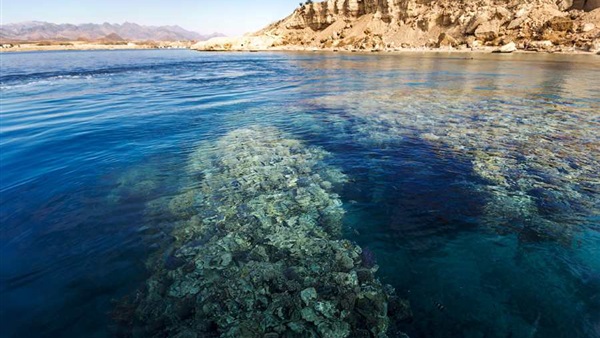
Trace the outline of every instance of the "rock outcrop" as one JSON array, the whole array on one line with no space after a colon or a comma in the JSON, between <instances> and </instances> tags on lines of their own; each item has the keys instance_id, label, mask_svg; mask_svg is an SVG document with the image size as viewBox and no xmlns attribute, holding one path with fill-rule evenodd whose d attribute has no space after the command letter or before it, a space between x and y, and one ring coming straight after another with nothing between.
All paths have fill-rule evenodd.
<instances>
[{"instance_id":1,"label":"rock outcrop","mask_svg":"<svg viewBox=\"0 0 600 338\"><path fill-rule=\"evenodd\" d=\"M498 52L503 53L511 53L517 50L516 45L514 42L511 42L503 46L498 49Z\"/></svg>"},{"instance_id":2,"label":"rock outcrop","mask_svg":"<svg viewBox=\"0 0 600 338\"><path fill-rule=\"evenodd\" d=\"M262 49L325 49L378 50L417 47L452 48L465 48L477 46L501 46L514 41L518 49L541 50L532 46L532 41L549 41L551 45L543 49L549 51L558 51L571 49L589 50L600 37L600 0L481 0L475 1L451 0L329 0L324 2L306 3L295 10L290 16L246 37L224 41L209 41L196 45L197 49L227 50Z\"/></svg>"}]
</instances>

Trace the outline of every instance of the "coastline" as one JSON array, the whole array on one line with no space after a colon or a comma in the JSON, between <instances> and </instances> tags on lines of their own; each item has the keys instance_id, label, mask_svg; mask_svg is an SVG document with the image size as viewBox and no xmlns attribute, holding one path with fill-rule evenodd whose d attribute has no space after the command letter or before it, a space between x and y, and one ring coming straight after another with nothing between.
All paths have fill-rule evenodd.
<instances>
[{"instance_id":1,"label":"coastline","mask_svg":"<svg viewBox=\"0 0 600 338\"><path fill-rule=\"evenodd\" d=\"M585 11L574 5L557 4L554 0L543 0L533 3L512 0L500 3L484 1L480 4L462 3L447 1L417 3L409 9L399 3L383 3L372 0L341 2L331 0L301 4L292 14L256 32L234 37L220 37L197 43L190 48L205 51L271 51L275 50L296 51L401 53L409 52L428 53L450 52L479 53L529 53L584 54L597 55L600 51L600 3L586 7Z\"/></svg>"},{"instance_id":2,"label":"coastline","mask_svg":"<svg viewBox=\"0 0 600 338\"><path fill-rule=\"evenodd\" d=\"M473 53L530 54L540 53L545 54L590 55L600 55L600 45L594 44L583 47L561 44L554 44L549 41L535 41L533 45L518 46L514 42L492 45L485 45L476 41L468 44L434 46L428 45L406 46L391 45L382 43L373 45L339 45L327 46L315 44L303 45L288 42L280 36L268 35L247 35L239 37L214 38L206 41L202 41L192 45L190 49L199 51L230 52L286 51L301 52L327 52L366 53Z\"/></svg>"},{"instance_id":3,"label":"coastline","mask_svg":"<svg viewBox=\"0 0 600 338\"><path fill-rule=\"evenodd\" d=\"M128 50L167 49L187 49L202 52L279 52L306 52L339 53L347 54L351 53L366 54L370 53L377 54L429 53L451 53L474 54L489 54L493 53L502 54L550 54L573 55L600 55L600 51L587 51L570 47L565 47L561 50L525 50L519 49L506 53L500 51L500 47L494 46L482 46L473 48L463 47L465 48L443 47L437 48L431 47L390 48L376 49L323 48L288 45L287 46L248 48L220 48L213 46L207 48L187 45L172 46L167 43L163 44L97 44L91 43L66 45L57 43L50 45L23 44L9 48L4 48L0 49L0 54L5 53L30 52L65 51L95 51Z\"/></svg>"},{"instance_id":4,"label":"coastline","mask_svg":"<svg viewBox=\"0 0 600 338\"><path fill-rule=\"evenodd\" d=\"M113 50L135 50L158 49L189 49L191 44L189 41L183 44L177 44L169 42L145 43L133 43L123 44L117 43L113 44L107 43L85 43L69 42L65 43L57 42L52 42L47 45L41 45L38 43L25 43L14 45L0 49L0 54L5 53L28 52L62 51L90 51Z\"/></svg>"},{"instance_id":5,"label":"coastline","mask_svg":"<svg viewBox=\"0 0 600 338\"><path fill-rule=\"evenodd\" d=\"M600 55L600 51L589 51L570 49L571 50L552 51L516 50L510 53L500 52L498 47L457 48L434 48L430 47L398 48L376 49L371 50L353 49L312 48L289 46L284 47L248 49L206 49L190 48L190 50L201 52L213 52L217 53L230 52L237 52L241 53L248 52L320 52L324 53L363 54L392 54L415 53L454 53L477 54L539 54L584 55Z\"/></svg>"}]
</instances>

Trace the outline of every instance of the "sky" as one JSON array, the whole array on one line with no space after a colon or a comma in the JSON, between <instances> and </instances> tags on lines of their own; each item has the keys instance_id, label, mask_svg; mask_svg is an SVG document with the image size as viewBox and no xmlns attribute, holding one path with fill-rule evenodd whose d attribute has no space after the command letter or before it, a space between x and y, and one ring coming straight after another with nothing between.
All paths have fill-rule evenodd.
<instances>
[{"instance_id":1,"label":"sky","mask_svg":"<svg viewBox=\"0 0 600 338\"><path fill-rule=\"evenodd\" d=\"M230 0L89 0L0 0L0 18L2 24L6 24L27 21L43 21L55 23L70 23L74 24L89 23L116 23L131 22L143 25L178 25L186 29L205 34L217 32L232 36L259 30L267 25L288 15L298 6L299 0L258 0L252 1Z\"/></svg>"}]
</instances>

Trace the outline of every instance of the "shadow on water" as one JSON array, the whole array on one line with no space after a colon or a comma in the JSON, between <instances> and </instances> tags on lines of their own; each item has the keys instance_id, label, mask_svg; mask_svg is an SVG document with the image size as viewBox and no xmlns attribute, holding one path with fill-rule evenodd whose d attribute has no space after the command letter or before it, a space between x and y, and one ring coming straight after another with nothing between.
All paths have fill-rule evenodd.
<instances>
[{"instance_id":1,"label":"shadow on water","mask_svg":"<svg viewBox=\"0 0 600 338\"><path fill-rule=\"evenodd\" d=\"M9 337L21 337L34 335L38 337L54 337L77 336L84 332L91 332L90 336L98 336L109 323L104 311L110 307L110 300L123 295L143 280L143 258L148 251L140 245L135 228L131 223L130 216L140 211L139 206L113 208L105 203L105 196L92 196L84 194L60 196L32 211L32 217L21 225L14 221L3 219L3 235L11 239L4 242L1 253L3 263L0 271L2 307L3 332ZM110 223L106 219L106 212L111 212ZM114 250L116 244L120 250Z\"/></svg>"},{"instance_id":2,"label":"shadow on water","mask_svg":"<svg viewBox=\"0 0 600 338\"><path fill-rule=\"evenodd\" d=\"M506 215L507 224L487 225L485 208L491 200L488 191L479 187L491 184L474 174L471 159L414 137L401 137L396 140L368 146L339 135L351 135L358 121L352 116L335 109L314 108L321 113L316 119L325 120L317 131L304 130L301 137L336 154L331 161L343 168L351 182L342 193L347 213L345 218L346 234L375 255L384 281L393 285L401 295L410 299L414 315L413 322L399 324L412 337L595 337L599 335L600 275L596 270L600 261L600 236L592 230L599 222L586 216L586 212L564 204L542 189L527 192L536 201L539 219L516 215ZM557 226L573 226L576 230L566 239L546 233L549 219ZM330 121L343 120L342 127Z\"/></svg>"},{"instance_id":3,"label":"shadow on water","mask_svg":"<svg viewBox=\"0 0 600 338\"><path fill-rule=\"evenodd\" d=\"M574 256L581 245L591 251L589 257L598 257L598 236L579 234L585 238L584 243L563 245L539 236L526 236L527 227L519 232L498 232L496 228L488 228L481 219L486 200L486 194L472 188L478 178L470 177L469 162L455 158L441 157L425 143L410 140L371 158L361 170L350 169L349 174L355 182L342 193L347 205L346 223L349 229L354 229L354 238L361 246L374 252L380 266L380 272L385 281L395 286L400 293L410 299L415 321L400 326L412 337L585 337L597 335L598 309L600 293L600 279L594 269L598 262L581 263ZM364 153L356 157L364 160Z\"/></svg>"},{"instance_id":4,"label":"shadow on water","mask_svg":"<svg viewBox=\"0 0 600 338\"><path fill-rule=\"evenodd\" d=\"M83 182L81 189L62 192L49 192L47 198L31 197L37 189L2 194L4 199L29 204L27 209L16 209L2 215L2 266L0 270L2 306L1 319L8 324L3 330L7 337L62 337L77 336L102 337L109 336L107 329L113 324L109 314L114 302L130 294L142 284L146 277L145 263L149 254L168 241L168 226L172 220L162 218L156 213L153 218L146 216L147 202L172 194L178 185L178 175L166 155L145 158L141 163L124 168L118 167L111 172L95 178L95 182ZM47 179L46 184L57 178Z\"/></svg>"}]
</instances>

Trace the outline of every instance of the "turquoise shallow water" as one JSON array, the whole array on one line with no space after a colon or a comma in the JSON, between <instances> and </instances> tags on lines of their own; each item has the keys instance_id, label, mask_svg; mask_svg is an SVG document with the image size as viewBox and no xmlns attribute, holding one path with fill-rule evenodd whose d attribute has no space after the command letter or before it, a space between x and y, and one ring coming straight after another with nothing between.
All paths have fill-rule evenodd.
<instances>
[{"instance_id":1,"label":"turquoise shallow water","mask_svg":"<svg viewBox=\"0 0 600 338\"><path fill-rule=\"evenodd\" d=\"M411 302L413 318L398 324L410 337L600 337L600 73L600 60L592 56L417 54L395 55L297 53L206 54L188 51L109 51L2 54L0 133L0 312L2 337L105 337L114 334L111 312L117 299L130 295L148 279L147 259L169 240L175 220L154 209L202 180L184 169L198 145L216 140L229 132L252 126L272 127L309 146L317 146L332 154L326 161L346 174L349 180L338 192L344 207L343 235L373 252L379 267L378 276Z\"/></svg>"}]
</instances>

